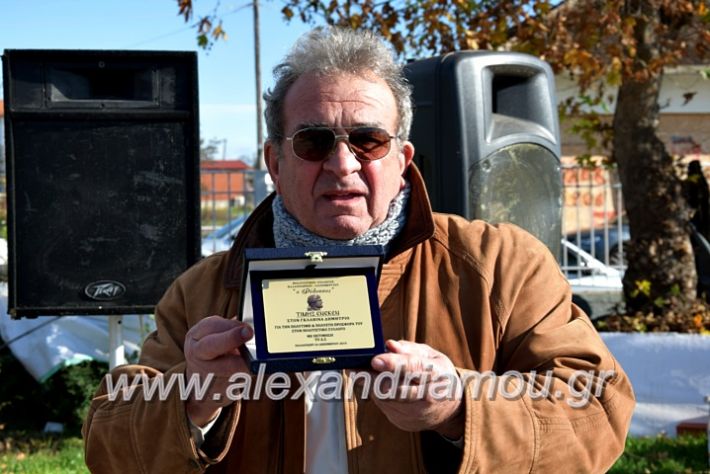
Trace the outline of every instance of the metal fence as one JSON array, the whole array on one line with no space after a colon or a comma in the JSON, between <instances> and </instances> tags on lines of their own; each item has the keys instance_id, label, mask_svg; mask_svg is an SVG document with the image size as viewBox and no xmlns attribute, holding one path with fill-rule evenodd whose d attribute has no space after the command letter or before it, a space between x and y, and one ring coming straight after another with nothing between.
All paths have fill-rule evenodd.
<instances>
[{"instance_id":1,"label":"metal fence","mask_svg":"<svg viewBox=\"0 0 710 474\"><path fill-rule=\"evenodd\" d=\"M203 235L235 219L248 214L266 197L273 187L266 171L246 169L240 170L202 170L200 179L201 189L201 222Z\"/></svg>"},{"instance_id":2,"label":"metal fence","mask_svg":"<svg viewBox=\"0 0 710 474\"><path fill-rule=\"evenodd\" d=\"M588 256L606 266L619 271L625 271L624 242L629 239L628 227L625 223L625 217L621 187L615 167L584 167L576 165L564 165L562 169L563 189L562 238L566 245L560 259L561 267L568 272L581 272L589 269L588 264L580 265L578 260L571 250L587 252Z\"/></svg>"}]
</instances>

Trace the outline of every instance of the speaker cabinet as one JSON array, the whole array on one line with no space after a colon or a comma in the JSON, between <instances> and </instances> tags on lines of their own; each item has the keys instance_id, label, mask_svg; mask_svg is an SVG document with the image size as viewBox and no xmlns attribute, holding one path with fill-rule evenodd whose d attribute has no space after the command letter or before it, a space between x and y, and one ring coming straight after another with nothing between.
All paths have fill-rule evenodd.
<instances>
[{"instance_id":1,"label":"speaker cabinet","mask_svg":"<svg viewBox=\"0 0 710 474\"><path fill-rule=\"evenodd\" d=\"M543 241L556 257L560 252L562 188L561 182L559 129L552 71L546 63L529 55L507 52L465 51L413 62L406 66L405 73L413 88L415 111L411 135L416 150L415 161L421 170L427 185L434 210L462 215L470 219L482 219L492 223L511 222L524 228Z\"/></svg>"},{"instance_id":2,"label":"speaker cabinet","mask_svg":"<svg viewBox=\"0 0 710 474\"><path fill-rule=\"evenodd\" d=\"M13 316L149 313L173 279L199 259L200 230L199 209L199 156L196 53L181 52L73 51L47 50L5 50L3 57L8 205L9 277L9 312Z\"/></svg>"}]
</instances>

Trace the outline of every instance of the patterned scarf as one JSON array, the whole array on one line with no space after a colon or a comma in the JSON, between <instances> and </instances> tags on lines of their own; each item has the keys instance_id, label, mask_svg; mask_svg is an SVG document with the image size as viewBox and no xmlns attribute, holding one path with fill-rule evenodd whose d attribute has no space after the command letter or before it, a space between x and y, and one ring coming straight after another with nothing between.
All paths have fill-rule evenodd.
<instances>
[{"instance_id":1,"label":"patterned scarf","mask_svg":"<svg viewBox=\"0 0 710 474\"><path fill-rule=\"evenodd\" d=\"M406 209L410 192L410 186L407 182L405 186L390 204L387 217L381 224L352 239L346 240L339 240L331 239L314 234L302 226L286 209L280 195L275 198L272 205L274 217L273 230L276 248L300 247L346 246L367 245L382 245L387 253L389 249L389 245L402 229L406 220Z\"/></svg>"}]
</instances>

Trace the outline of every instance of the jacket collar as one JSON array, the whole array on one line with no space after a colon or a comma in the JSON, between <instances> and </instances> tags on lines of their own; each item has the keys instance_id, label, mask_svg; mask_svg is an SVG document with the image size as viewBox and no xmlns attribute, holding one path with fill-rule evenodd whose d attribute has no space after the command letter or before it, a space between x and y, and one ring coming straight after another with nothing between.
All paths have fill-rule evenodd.
<instances>
[{"instance_id":1,"label":"jacket collar","mask_svg":"<svg viewBox=\"0 0 710 474\"><path fill-rule=\"evenodd\" d=\"M226 288L239 288L243 277L244 266L243 255L245 248L264 247L274 247L272 203L276 193L272 193L257 206L245 222L238 234L227 256L228 260L224 278L224 284ZM433 236L434 232L434 223L430 204L422 176L416 166L412 163L409 167L407 174L411 189L405 226L392 243L387 261Z\"/></svg>"}]
</instances>

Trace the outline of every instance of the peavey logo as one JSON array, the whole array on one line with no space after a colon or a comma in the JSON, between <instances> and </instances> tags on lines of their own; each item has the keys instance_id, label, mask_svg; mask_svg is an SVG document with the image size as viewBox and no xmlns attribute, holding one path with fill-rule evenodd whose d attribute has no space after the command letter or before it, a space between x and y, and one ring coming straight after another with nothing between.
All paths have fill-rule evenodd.
<instances>
[{"instance_id":1,"label":"peavey logo","mask_svg":"<svg viewBox=\"0 0 710 474\"><path fill-rule=\"evenodd\" d=\"M100 301L104 301L116 299L125 294L127 288L121 283L116 281L106 280L102 280L91 283L85 287L84 292L89 298Z\"/></svg>"}]
</instances>

